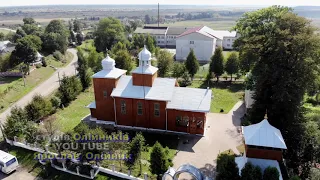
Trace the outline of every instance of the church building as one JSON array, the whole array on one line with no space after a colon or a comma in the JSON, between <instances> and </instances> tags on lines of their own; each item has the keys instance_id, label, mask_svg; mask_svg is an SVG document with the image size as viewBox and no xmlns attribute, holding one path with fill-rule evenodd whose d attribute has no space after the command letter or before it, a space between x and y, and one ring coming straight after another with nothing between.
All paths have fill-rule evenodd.
<instances>
[{"instance_id":1,"label":"church building","mask_svg":"<svg viewBox=\"0 0 320 180\"><path fill-rule=\"evenodd\" d=\"M158 68L151 65L151 54L146 47L139 53L139 66L131 72L132 76L126 75L126 71L115 67L115 61L107 55L102 61L103 70L93 75L93 80L95 100L86 107L90 108L91 116L91 120L93 121L106 123L121 127L144 128L152 130L182 132L186 133L203 135L206 121L206 114L210 112L210 108L212 93L211 89L203 89L180 87L176 79L172 78L158 78L157 75Z\"/></svg>"}]
</instances>

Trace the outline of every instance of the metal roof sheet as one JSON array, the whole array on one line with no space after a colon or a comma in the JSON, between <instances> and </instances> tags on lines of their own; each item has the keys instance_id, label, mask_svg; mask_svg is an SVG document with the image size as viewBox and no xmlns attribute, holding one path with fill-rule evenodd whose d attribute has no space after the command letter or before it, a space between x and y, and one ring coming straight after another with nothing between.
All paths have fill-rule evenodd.
<instances>
[{"instance_id":1,"label":"metal roof sheet","mask_svg":"<svg viewBox=\"0 0 320 180\"><path fill-rule=\"evenodd\" d=\"M144 86L137 86L133 85L132 80L132 76L122 76L119 81L117 87L112 90L111 96L116 97L118 97L140 99L154 100L167 101L171 100L172 97L176 79L162 78L156 78L153 83L152 87Z\"/></svg>"},{"instance_id":2,"label":"metal roof sheet","mask_svg":"<svg viewBox=\"0 0 320 180\"><path fill-rule=\"evenodd\" d=\"M127 72L128 71L117 68L113 68L115 69L107 70L102 70L98 72L91 77L95 78L109 78L116 79Z\"/></svg>"},{"instance_id":3,"label":"metal roof sheet","mask_svg":"<svg viewBox=\"0 0 320 180\"><path fill-rule=\"evenodd\" d=\"M174 109L186 111L205 112L210 112L210 108L212 95L212 90L210 89L203 89L191 88L179 87L175 87L174 89L174 93L171 101L167 104L167 109Z\"/></svg>"},{"instance_id":4,"label":"metal roof sheet","mask_svg":"<svg viewBox=\"0 0 320 180\"><path fill-rule=\"evenodd\" d=\"M268 120L265 119L259 123L252 125L243 127L243 131L245 142L246 145L250 145L266 147L278 148L283 149L287 149L287 147L285 143L281 133L279 129L276 128L269 124Z\"/></svg>"}]
</instances>

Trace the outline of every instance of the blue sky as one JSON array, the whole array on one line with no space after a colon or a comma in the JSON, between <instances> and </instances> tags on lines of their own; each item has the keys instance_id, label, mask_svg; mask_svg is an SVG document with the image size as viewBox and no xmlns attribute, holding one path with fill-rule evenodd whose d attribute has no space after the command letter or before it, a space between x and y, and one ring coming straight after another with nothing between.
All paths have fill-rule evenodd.
<instances>
[{"instance_id":1,"label":"blue sky","mask_svg":"<svg viewBox=\"0 0 320 180\"><path fill-rule=\"evenodd\" d=\"M320 0L146 0L119 0L115 1L109 0L85 0L87 1L79 0L0 0L0 6L8 6L31 5L42 5L65 4L155 4L159 2L161 4L183 4L214 5L256 5L260 6L269 5L283 5L290 6L307 5L320 6Z\"/></svg>"}]
</instances>

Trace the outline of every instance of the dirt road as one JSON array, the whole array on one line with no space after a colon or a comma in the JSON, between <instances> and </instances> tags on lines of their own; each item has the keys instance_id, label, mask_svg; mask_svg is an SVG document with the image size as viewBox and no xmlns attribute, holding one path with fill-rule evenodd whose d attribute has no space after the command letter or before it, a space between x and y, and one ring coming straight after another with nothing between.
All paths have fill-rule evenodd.
<instances>
[{"instance_id":1,"label":"dirt road","mask_svg":"<svg viewBox=\"0 0 320 180\"><path fill-rule=\"evenodd\" d=\"M53 91L59 87L59 83L58 72L60 76L60 78L64 75L68 76L75 75L75 66L77 62L77 54L75 49L68 49L68 51L72 53L74 56L72 61L66 67L60 68L48 79L36 87L30 92L18 101L11 106L5 111L1 114L0 115L0 121L3 125L4 124L7 116L9 115L11 110L13 106L23 107L29 103L32 99L34 95L39 94L43 96L46 96L53 92Z\"/></svg>"}]
</instances>

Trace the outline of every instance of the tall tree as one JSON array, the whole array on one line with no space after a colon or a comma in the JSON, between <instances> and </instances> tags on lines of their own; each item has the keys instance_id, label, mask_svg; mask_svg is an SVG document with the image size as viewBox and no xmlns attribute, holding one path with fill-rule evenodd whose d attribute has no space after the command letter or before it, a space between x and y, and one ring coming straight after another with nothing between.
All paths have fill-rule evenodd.
<instances>
[{"instance_id":1,"label":"tall tree","mask_svg":"<svg viewBox=\"0 0 320 180\"><path fill-rule=\"evenodd\" d=\"M77 96L78 96L82 89L82 86L80 80L75 76L70 77L64 76L63 77L61 81L58 89L57 96L61 99L61 103L64 105L68 105L71 101L75 100Z\"/></svg>"},{"instance_id":2,"label":"tall tree","mask_svg":"<svg viewBox=\"0 0 320 180\"><path fill-rule=\"evenodd\" d=\"M32 100L27 106L26 104L25 111L27 112L27 116L29 121L37 121L46 116L50 114L52 110L52 106L51 102L47 100L43 97L40 95L35 95Z\"/></svg>"},{"instance_id":3,"label":"tall tree","mask_svg":"<svg viewBox=\"0 0 320 180\"><path fill-rule=\"evenodd\" d=\"M238 58L237 54L234 52L232 52L227 59L227 61L225 67L225 71L229 74L231 75L231 83L232 81L232 75L238 73L239 69L239 65Z\"/></svg>"},{"instance_id":4,"label":"tall tree","mask_svg":"<svg viewBox=\"0 0 320 180\"><path fill-rule=\"evenodd\" d=\"M116 63L116 67L122 69L127 70L127 74L129 74L133 68L133 62L131 56L128 52L129 51L123 50L121 50L116 53L115 61Z\"/></svg>"},{"instance_id":5,"label":"tall tree","mask_svg":"<svg viewBox=\"0 0 320 180\"><path fill-rule=\"evenodd\" d=\"M153 174L159 175L164 173L168 169L168 165L167 161L166 156L164 153L164 151L162 145L158 142L156 142L153 147L150 156L150 169Z\"/></svg>"},{"instance_id":6,"label":"tall tree","mask_svg":"<svg viewBox=\"0 0 320 180\"><path fill-rule=\"evenodd\" d=\"M26 36L27 35L23 29L20 28L18 29L17 30L13 37L13 41L16 42L20 39Z\"/></svg>"},{"instance_id":7,"label":"tall tree","mask_svg":"<svg viewBox=\"0 0 320 180\"><path fill-rule=\"evenodd\" d=\"M230 179L235 180L239 180L239 170L236 163L235 162L235 157L232 155L224 154L220 154L217 159L217 163L216 170L217 174L216 179L219 180L228 180Z\"/></svg>"},{"instance_id":8,"label":"tall tree","mask_svg":"<svg viewBox=\"0 0 320 180\"><path fill-rule=\"evenodd\" d=\"M152 36L149 35L151 34L147 34L147 36L145 38L145 43L147 47L148 50L152 53L156 52L155 51L155 45L154 40Z\"/></svg>"},{"instance_id":9,"label":"tall tree","mask_svg":"<svg viewBox=\"0 0 320 180\"><path fill-rule=\"evenodd\" d=\"M145 43L145 38L143 34L134 34L133 36L132 45L134 49L139 49L144 47Z\"/></svg>"},{"instance_id":10,"label":"tall tree","mask_svg":"<svg viewBox=\"0 0 320 180\"><path fill-rule=\"evenodd\" d=\"M185 62L185 66L191 76L192 80L194 77L194 76L197 72L199 68L199 63L194 53L193 49L191 49L189 53Z\"/></svg>"},{"instance_id":11,"label":"tall tree","mask_svg":"<svg viewBox=\"0 0 320 180\"><path fill-rule=\"evenodd\" d=\"M89 87L90 87L91 83L91 75L90 71L86 57L85 57L82 49L80 48L78 48L77 57L78 55L78 68L77 68L79 75L83 90L83 91Z\"/></svg>"},{"instance_id":12,"label":"tall tree","mask_svg":"<svg viewBox=\"0 0 320 180\"><path fill-rule=\"evenodd\" d=\"M64 54L67 48L69 32L67 30L64 24L59 20L52 20L48 25L45 30L45 32L42 37L43 45L43 50L49 53L52 53L57 50Z\"/></svg>"},{"instance_id":13,"label":"tall tree","mask_svg":"<svg viewBox=\"0 0 320 180\"><path fill-rule=\"evenodd\" d=\"M174 62L173 64L172 73L172 77L179 78L181 77L186 70L186 69L183 63L178 62Z\"/></svg>"},{"instance_id":14,"label":"tall tree","mask_svg":"<svg viewBox=\"0 0 320 180\"><path fill-rule=\"evenodd\" d=\"M27 64L27 63L31 63L35 61L36 59L37 47L38 46L33 43L32 39L26 36L27 37L22 38L17 41L17 44L14 51L12 52L16 58L18 58L20 62L23 62Z\"/></svg>"},{"instance_id":15,"label":"tall tree","mask_svg":"<svg viewBox=\"0 0 320 180\"><path fill-rule=\"evenodd\" d=\"M145 24L151 24L151 19L149 15L145 15Z\"/></svg>"},{"instance_id":16,"label":"tall tree","mask_svg":"<svg viewBox=\"0 0 320 180\"><path fill-rule=\"evenodd\" d=\"M145 143L145 139L142 134L143 133L137 133L135 137L134 137L130 143L128 153L129 154L131 155L129 159L125 162L127 166L131 170L134 165L139 161L140 169L140 174L142 174L142 169L141 156L143 149L143 147Z\"/></svg>"},{"instance_id":17,"label":"tall tree","mask_svg":"<svg viewBox=\"0 0 320 180\"><path fill-rule=\"evenodd\" d=\"M271 166L267 167L264 171L263 178L263 180L279 180L279 175L280 177L278 169L274 167L269 167Z\"/></svg>"},{"instance_id":18,"label":"tall tree","mask_svg":"<svg viewBox=\"0 0 320 180\"><path fill-rule=\"evenodd\" d=\"M82 25L80 21L81 20L75 19L73 23L73 31L77 33L80 33L81 31Z\"/></svg>"},{"instance_id":19,"label":"tall tree","mask_svg":"<svg viewBox=\"0 0 320 180\"><path fill-rule=\"evenodd\" d=\"M217 79L217 81L219 81L219 77L224 73L224 63L223 65L224 58L222 52L222 47L221 49L220 47L216 49L213 56L211 58L210 67L209 69L210 73L214 73Z\"/></svg>"},{"instance_id":20,"label":"tall tree","mask_svg":"<svg viewBox=\"0 0 320 180\"><path fill-rule=\"evenodd\" d=\"M23 21L24 25L29 24L35 24L36 22L34 19L29 17L30 18L23 18Z\"/></svg>"},{"instance_id":21,"label":"tall tree","mask_svg":"<svg viewBox=\"0 0 320 180\"><path fill-rule=\"evenodd\" d=\"M159 77L163 77L167 76L169 72L172 67L173 63L173 57L171 53L169 51L165 50L161 50L158 57L157 56L158 70L159 68L158 73Z\"/></svg>"},{"instance_id":22,"label":"tall tree","mask_svg":"<svg viewBox=\"0 0 320 180\"><path fill-rule=\"evenodd\" d=\"M107 48L108 49L110 50L113 45L119 41L123 40L124 38L124 28L120 21L114 18L110 17L111 18L107 18L101 19L97 26L97 28L95 32L94 33L94 43L96 48L98 52L105 52Z\"/></svg>"},{"instance_id":23,"label":"tall tree","mask_svg":"<svg viewBox=\"0 0 320 180\"><path fill-rule=\"evenodd\" d=\"M254 64L254 63L257 59L257 57L252 50L245 51L244 49L244 51L240 51L239 54L239 68L243 75L244 74L248 72L253 68Z\"/></svg>"},{"instance_id":24,"label":"tall tree","mask_svg":"<svg viewBox=\"0 0 320 180\"><path fill-rule=\"evenodd\" d=\"M309 84L314 79L313 74L314 69L318 64L316 55L319 48L319 37L314 33L314 29L311 25L309 21L302 17L297 16L290 8L277 6L270 7L244 14L236 24L235 28L241 35L235 43L235 47L242 51L254 51L257 56L254 63L252 74L255 80L255 93L253 97L255 101L249 115L249 120L254 123L258 122L262 119L267 108L268 112L269 122L274 126L280 129L284 137L288 149L284 155L287 160L287 166L294 169L295 174L300 174L298 167L310 160L303 158L303 143L302 139L304 135L303 124L303 112L302 103L303 97Z\"/></svg>"},{"instance_id":25,"label":"tall tree","mask_svg":"<svg viewBox=\"0 0 320 180\"><path fill-rule=\"evenodd\" d=\"M248 163L246 163L244 167L241 171L241 180L262 180L262 171L260 167L259 166L255 166L250 163L249 161Z\"/></svg>"}]
</instances>

